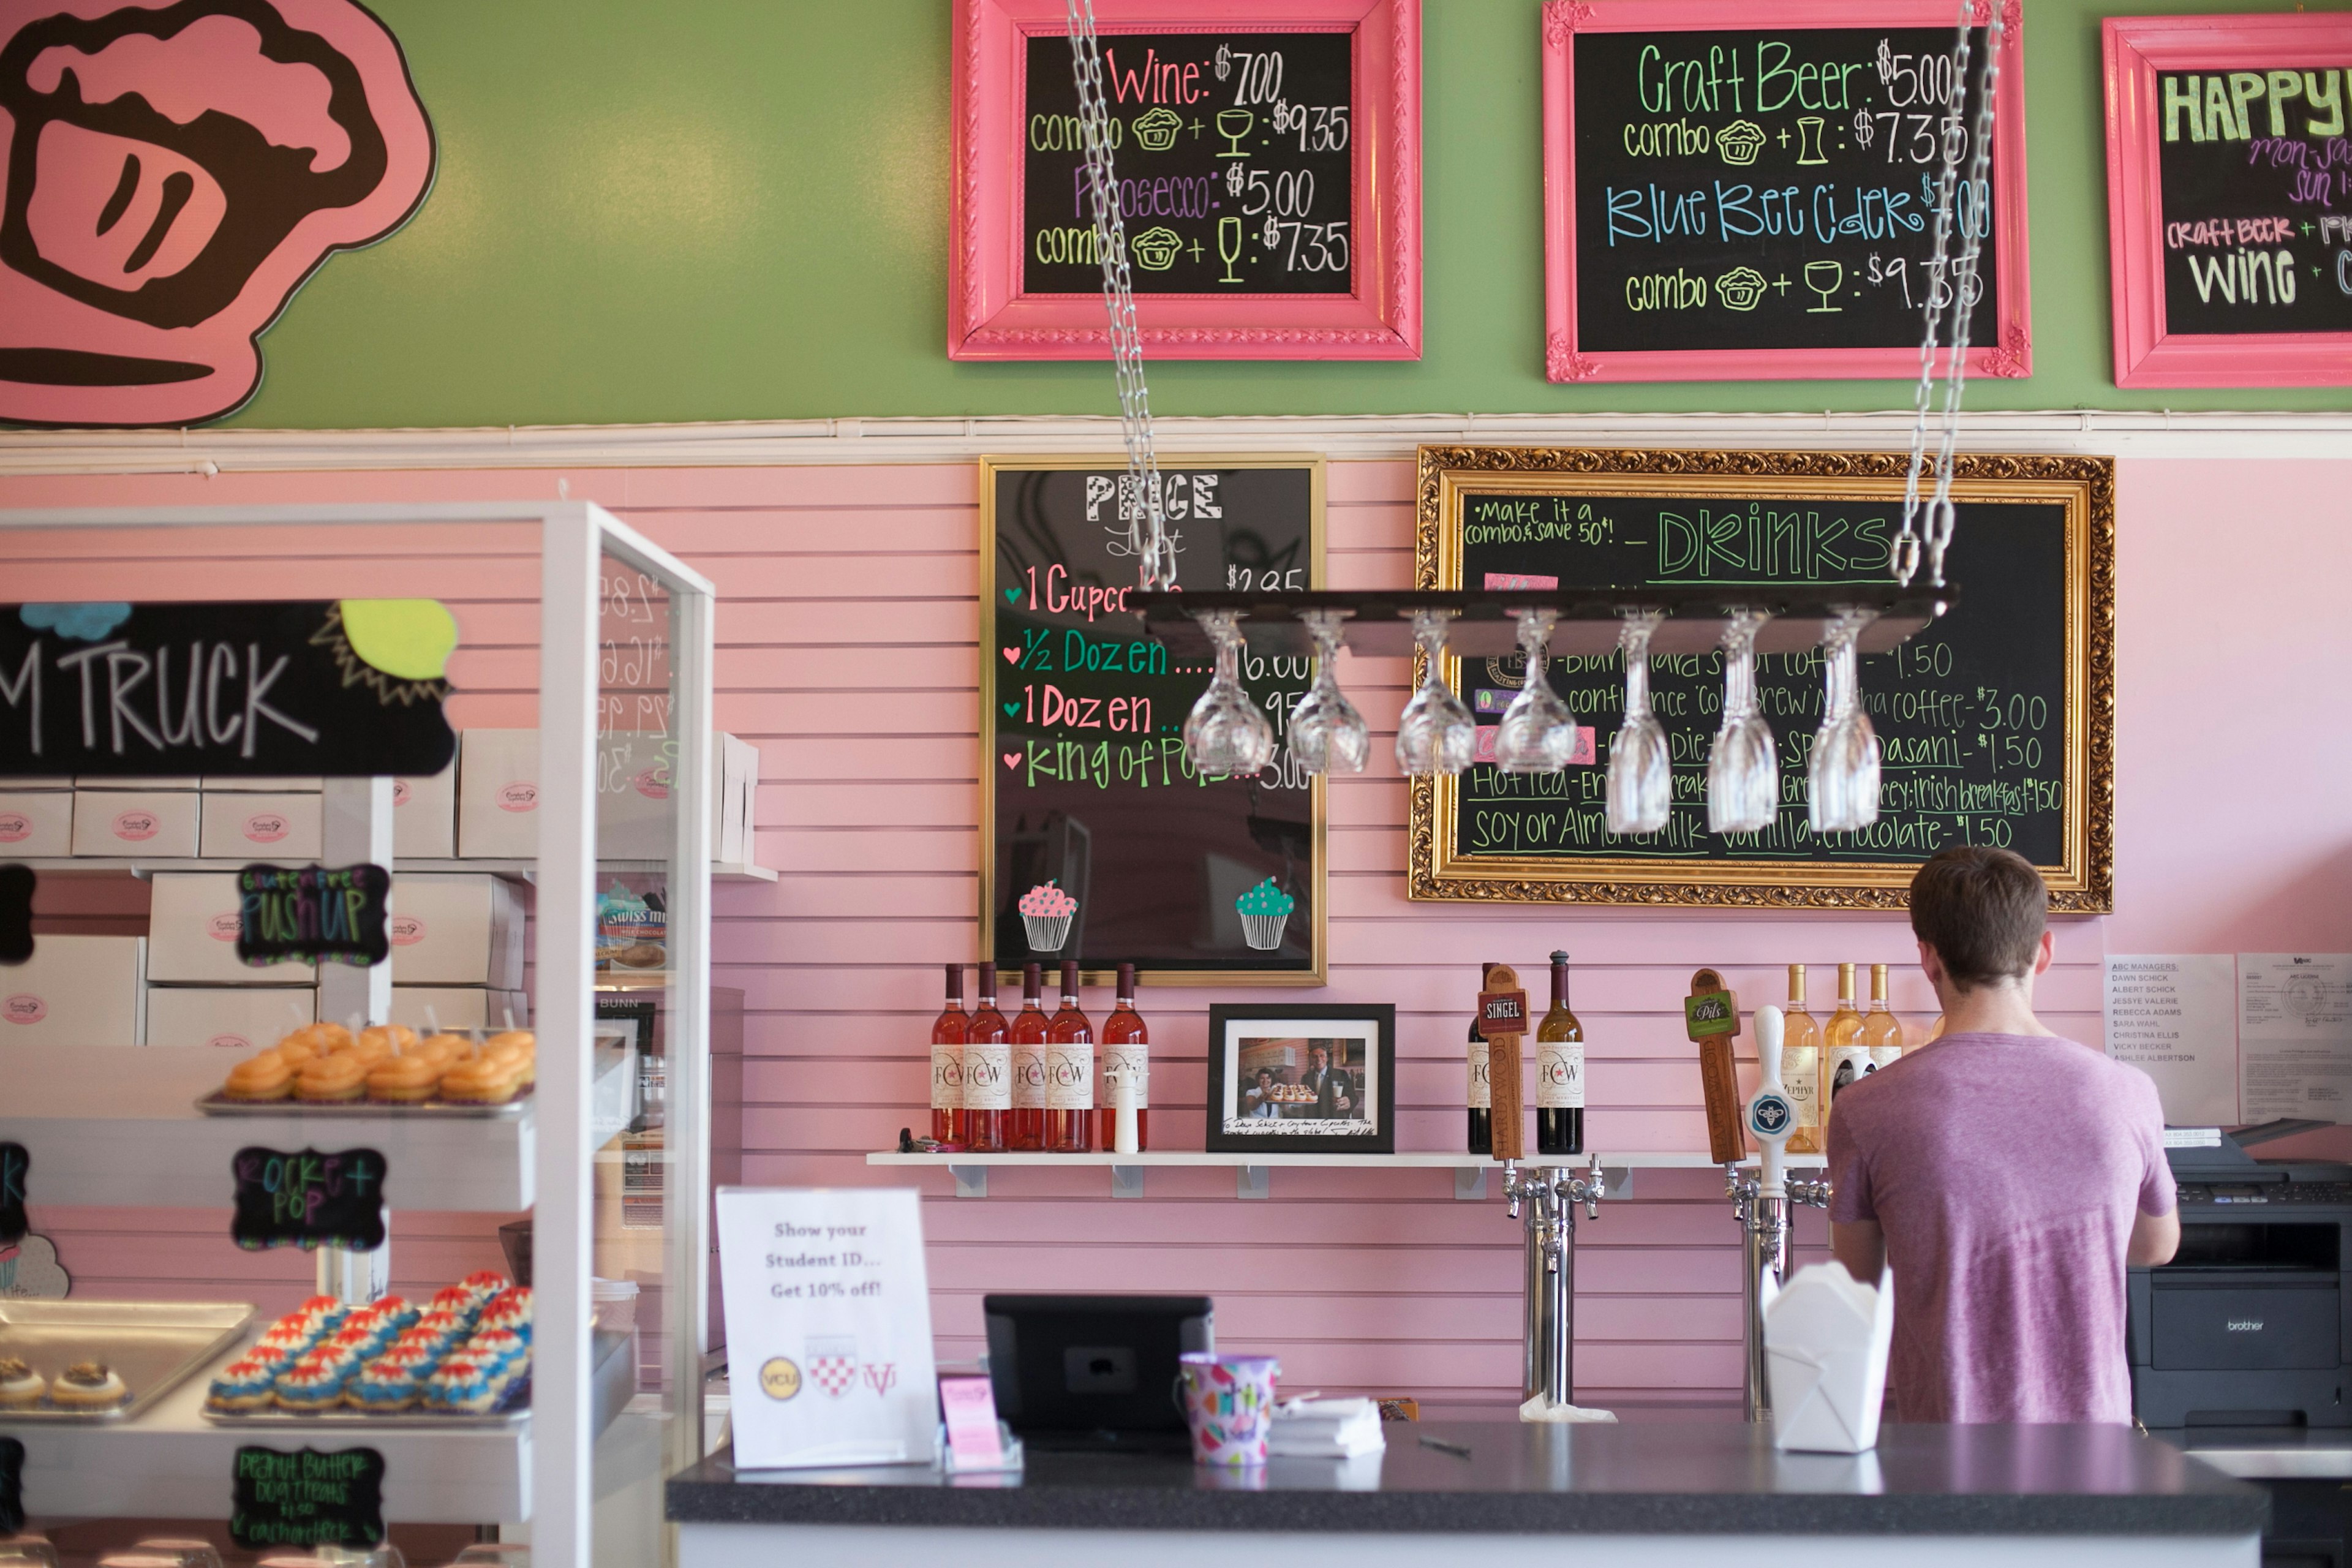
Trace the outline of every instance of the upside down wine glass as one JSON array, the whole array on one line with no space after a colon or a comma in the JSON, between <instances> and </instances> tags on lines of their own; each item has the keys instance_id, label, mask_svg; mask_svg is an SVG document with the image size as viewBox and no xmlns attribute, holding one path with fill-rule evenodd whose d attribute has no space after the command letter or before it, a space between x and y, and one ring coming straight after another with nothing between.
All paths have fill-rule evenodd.
<instances>
[{"instance_id":1,"label":"upside down wine glass","mask_svg":"<svg viewBox=\"0 0 2352 1568\"><path fill-rule=\"evenodd\" d=\"M1352 612L1338 608L1299 611L1298 619L1307 626L1315 647L1318 668L1315 682L1289 716L1288 737L1291 753L1307 773L1360 772L1368 756L1370 734L1365 720L1338 687L1335 668L1340 643L1341 625Z\"/></svg>"},{"instance_id":2,"label":"upside down wine glass","mask_svg":"<svg viewBox=\"0 0 2352 1568\"><path fill-rule=\"evenodd\" d=\"M1495 759L1496 769L1507 773L1537 773L1560 771L1575 752L1579 731L1571 713L1549 684L1547 673L1547 647L1559 614L1551 609L1517 610L1517 642L1526 666L1522 689L1505 710L1496 736Z\"/></svg>"},{"instance_id":3,"label":"upside down wine glass","mask_svg":"<svg viewBox=\"0 0 2352 1568\"><path fill-rule=\"evenodd\" d=\"M1759 714L1755 681L1755 642L1758 632L1769 618L1768 613L1742 607L1730 611L1722 640L1726 668L1723 718L1710 752L1708 770L1709 829L1716 834L1753 833L1771 826L1777 817L1780 795L1779 763L1770 727Z\"/></svg>"},{"instance_id":4,"label":"upside down wine glass","mask_svg":"<svg viewBox=\"0 0 2352 1568\"><path fill-rule=\"evenodd\" d=\"M1652 710L1649 689L1649 645L1663 615L1653 609L1626 612L1620 627L1620 643L1626 668L1626 704L1623 722L1612 742L1606 781L1606 827L1611 834L1634 835L1656 832L1667 825L1672 810L1672 776L1669 745L1663 727Z\"/></svg>"},{"instance_id":5,"label":"upside down wine glass","mask_svg":"<svg viewBox=\"0 0 2352 1568\"><path fill-rule=\"evenodd\" d=\"M1413 613L1414 636L1425 661L1423 683L1401 713L1395 745L1396 761L1405 776L1457 775L1470 765L1475 753L1475 720L1468 709L1444 681L1444 653L1448 626L1457 612L1446 609L1423 609Z\"/></svg>"},{"instance_id":6,"label":"upside down wine glass","mask_svg":"<svg viewBox=\"0 0 2352 1568\"><path fill-rule=\"evenodd\" d=\"M1856 638L1875 617L1875 612L1850 607L1840 611L1822 642L1825 668L1825 718L1815 736L1808 768L1811 827L1817 833L1854 831L1873 825L1878 817L1880 784L1880 746L1874 729L1859 700Z\"/></svg>"},{"instance_id":7,"label":"upside down wine glass","mask_svg":"<svg viewBox=\"0 0 2352 1568\"><path fill-rule=\"evenodd\" d=\"M1189 758L1197 771L1213 775L1254 776L1272 760L1276 742L1266 716L1255 705L1239 679L1239 658L1243 639L1238 628L1240 613L1229 609L1195 612L1195 617L1215 647L1215 667L1213 680L1192 709L1184 726L1183 738Z\"/></svg>"}]
</instances>

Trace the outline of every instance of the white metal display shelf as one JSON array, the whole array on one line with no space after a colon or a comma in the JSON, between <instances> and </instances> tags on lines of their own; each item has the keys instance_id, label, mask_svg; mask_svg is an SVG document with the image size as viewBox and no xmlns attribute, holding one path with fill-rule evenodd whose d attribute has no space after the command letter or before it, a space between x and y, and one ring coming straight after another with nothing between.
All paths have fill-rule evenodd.
<instances>
[{"instance_id":1,"label":"white metal display shelf","mask_svg":"<svg viewBox=\"0 0 2352 1568\"><path fill-rule=\"evenodd\" d=\"M868 1153L866 1163L880 1166L946 1166L955 1177L958 1197L986 1197L990 1167L1109 1166L1114 1197L1142 1197L1145 1171L1151 1168L1231 1168L1236 1171L1237 1198L1262 1199L1270 1196L1270 1173L1274 1167L1350 1169L1446 1169L1454 1172L1455 1197L1465 1200L1482 1200L1487 1193L1487 1173L1500 1165L1493 1157L1465 1152L1412 1152L1386 1154L1298 1153L1157 1151L1123 1154L1100 1151L1077 1154L1034 1152L901 1152L894 1150ZM1632 1196L1632 1171L1641 1168L1712 1168L1715 1163L1700 1150L1601 1153L1611 1197ZM1588 1167L1593 1154L1532 1155L1518 1163L1527 1166ZM1821 1154L1787 1156L1791 1167L1823 1164Z\"/></svg>"},{"instance_id":2,"label":"white metal display shelf","mask_svg":"<svg viewBox=\"0 0 2352 1568\"><path fill-rule=\"evenodd\" d=\"M157 872L200 871L230 872L250 862L250 858L205 858L45 857L17 861L40 873L128 874L142 878ZM474 872L535 879L537 863L530 858L400 858L391 865L394 873L430 874ZM710 875L715 881L777 881L778 870L747 863L713 861ZM599 859L599 873L650 874L668 871L669 861L656 859Z\"/></svg>"},{"instance_id":3,"label":"white metal display shelf","mask_svg":"<svg viewBox=\"0 0 2352 1568\"><path fill-rule=\"evenodd\" d=\"M218 1088L236 1054L210 1047L122 1047L19 1045L0 1047L0 1140L20 1144L29 1152L28 1198L33 1204L226 1208L232 1201L230 1162L239 1148L374 1148L388 1163L384 1198L394 1210L514 1213L533 1207L538 1108L529 1100L512 1116L488 1118L432 1117L388 1110L378 1115L305 1115L298 1107L255 1116L206 1116L194 1101ZM626 1096L626 1055L611 1052L595 1089L598 1103Z\"/></svg>"}]
</instances>

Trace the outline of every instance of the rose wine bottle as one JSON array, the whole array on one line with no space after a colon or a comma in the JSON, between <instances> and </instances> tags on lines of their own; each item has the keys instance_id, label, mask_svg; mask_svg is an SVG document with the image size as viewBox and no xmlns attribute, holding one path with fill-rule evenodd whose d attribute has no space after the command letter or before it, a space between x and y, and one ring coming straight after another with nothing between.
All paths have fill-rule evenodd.
<instances>
[{"instance_id":1,"label":"rose wine bottle","mask_svg":"<svg viewBox=\"0 0 2352 1568\"><path fill-rule=\"evenodd\" d=\"M1568 1005L1569 953L1558 950L1550 954L1551 1005L1537 1030L1538 1062L1538 1152L1546 1154L1574 1154L1582 1152L1585 1099L1585 1050L1580 1024Z\"/></svg>"},{"instance_id":2,"label":"rose wine bottle","mask_svg":"<svg viewBox=\"0 0 2352 1568\"><path fill-rule=\"evenodd\" d=\"M965 1148L972 1152L1001 1152L1009 1149L1012 1113L1010 1054L1008 1024L995 1005L997 972L993 962L983 962L979 967L978 1005L967 1024L962 1056L962 1081Z\"/></svg>"},{"instance_id":3,"label":"rose wine bottle","mask_svg":"<svg viewBox=\"0 0 2352 1568\"><path fill-rule=\"evenodd\" d=\"M1072 960L1061 964L1061 1005L1049 1023L1047 1054L1047 1095L1044 1146L1050 1152L1078 1153L1092 1151L1095 1055L1091 1025L1080 1007L1079 965Z\"/></svg>"},{"instance_id":4,"label":"rose wine bottle","mask_svg":"<svg viewBox=\"0 0 2352 1568\"><path fill-rule=\"evenodd\" d=\"M1148 1150L1149 1037L1145 1024L1134 1005L1135 967L1131 963L1118 965L1117 1005L1102 1027L1103 1072L1123 1074L1131 1085L1136 1110L1137 1150ZM1097 1147L1107 1152L1116 1150L1117 1097L1107 1085L1098 1098L1099 1134Z\"/></svg>"},{"instance_id":5,"label":"rose wine bottle","mask_svg":"<svg viewBox=\"0 0 2352 1568\"><path fill-rule=\"evenodd\" d=\"M1042 969L1039 963L1032 963L1024 965L1024 1004L1011 1024L1011 1061L1013 1079L1013 1133L1010 1147L1018 1152L1038 1152L1044 1149L1047 1094L1045 1050L1051 1023L1041 1006Z\"/></svg>"},{"instance_id":6,"label":"rose wine bottle","mask_svg":"<svg viewBox=\"0 0 2352 1568\"><path fill-rule=\"evenodd\" d=\"M1796 1125L1785 1146L1788 1152L1822 1152L1819 1094L1821 1084L1821 1057L1819 1026L1806 1009L1806 965L1798 963L1789 965L1789 1002L1785 1016L1781 1065L1782 1085L1796 1112Z\"/></svg>"},{"instance_id":7,"label":"rose wine bottle","mask_svg":"<svg viewBox=\"0 0 2352 1568\"><path fill-rule=\"evenodd\" d=\"M1898 1018L1890 1011L1888 1002L1888 965L1872 964L1870 1009L1864 1016L1862 1038L1869 1049L1872 1071L1882 1070L1901 1057L1904 1043L1903 1027Z\"/></svg>"},{"instance_id":8,"label":"rose wine bottle","mask_svg":"<svg viewBox=\"0 0 2352 1568\"><path fill-rule=\"evenodd\" d=\"M962 1058L970 1022L962 1008L962 966L959 963L946 965L946 1001L931 1029L930 1137L936 1142L963 1143L967 1123L962 1102Z\"/></svg>"}]
</instances>

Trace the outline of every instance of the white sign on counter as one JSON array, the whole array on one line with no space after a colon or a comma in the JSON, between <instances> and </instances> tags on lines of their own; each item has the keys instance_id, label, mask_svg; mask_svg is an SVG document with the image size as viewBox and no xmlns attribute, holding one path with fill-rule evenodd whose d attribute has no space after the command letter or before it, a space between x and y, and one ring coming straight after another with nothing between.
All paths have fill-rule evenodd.
<instances>
[{"instance_id":1,"label":"white sign on counter","mask_svg":"<svg viewBox=\"0 0 2352 1568\"><path fill-rule=\"evenodd\" d=\"M2109 955L2105 961L2106 1054L2147 1074L2157 1084L2168 1126L2238 1125L2239 1079L2237 1051L2236 965L2231 953Z\"/></svg>"},{"instance_id":2,"label":"white sign on counter","mask_svg":"<svg viewBox=\"0 0 2352 1568\"><path fill-rule=\"evenodd\" d=\"M935 1462L940 1417L919 1194L911 1189L782 1189L721 1187L716 1200L730 1383L734 1462L739 1469Z\"/></svg>"},{"instance_id":3,"label":"white sign on counter","mask_svg":"<svg viewBox=\"0 0 2352 1568\"><path fill-rule=\"evenodd\" d=\"M2338 1122L2352 1119L2352 954L2238 954L2241 1115L2249 1124L2289 1116Z\"/></svg>"}]
</instances>

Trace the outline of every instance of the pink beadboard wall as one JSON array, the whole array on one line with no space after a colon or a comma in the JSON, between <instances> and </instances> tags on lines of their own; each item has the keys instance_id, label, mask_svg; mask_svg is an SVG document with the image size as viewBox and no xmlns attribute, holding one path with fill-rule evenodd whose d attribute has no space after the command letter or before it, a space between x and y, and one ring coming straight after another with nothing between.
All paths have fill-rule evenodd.
<instances>
[{"instance_id":1,"label":"pink beadboard wall","mask_svg":"<svg viewBox=\"0 0 2352 1568\"><path fill-rule=\"evenodd\" d=\"M905 1183L861 1160L919 1116L938 963L974 957L977 858L975 471L968 465L0 479L0 506L475 500L570 496L599 500L709 574L719 587L718 721L761 749L758 853L782 880L719 888L715 981L747 992L746 1180L776 1184ZM2053 1026L2096 1041L2105 951L2352 950L2352 914L2340 892L2352 843L2352 727L2340 719L2352 627L2323 597L2271 598L2284 566L2332 582L2352 536L2352 463L2156 460L2121 466L2118 916L2063 923L2042 1005ZM1271 1202L1237 1203L1229 1172L1152 1171L1144 1200L1114 1202L1097 1170L995 1171L987 1201L956 1200L945 1172L922 1174L942 1355L978 1352L980 1294L991 1289L1188 1289L1215 1295L1224 1341L1280 1354L1293 1386L1409 1393L1454 1408L1514 1398L1518 1361L1518 1239L1498 1205L1455 1202L1445 1172L1276 1172ZM1696 1073L1674 1005L1697 964L1724 968L1749 1005L1778 998L1785 962L1896 963L1895 1007L1918 1022L1934 1010L1900 920L1415 905L1402 896L1404 788L1377 744L1372 771L1331 787L1331 997L1399 1005L1401 1148L1458 1148L1465 1005L1483 958L1530 963L1557 945L1576 954L1576 1003L1591 1041L1590 1145L1603 1151L1704 1149ZM246 531L209 539L193 561L185 539L0 536L6 599L433 593L452 604L461 625L459 724L531 722L536 566L525 530ZM1577 1377L1584 1398L1704 1402L1736 1397L1739 1365L1737 1237L1710 1173L1651 1172L1581 1234ZM226 1247L215 1216L36 1208L89 1293L242 1289L266 1271L270 1302L297 1292L301 1266L257 1262ZM1349 462L1330 468L1330 577L1335 585L1402 585L1411 574L1410 465ZM1157 1144L1199 1146L1207 991L1160 989L1142 998L1154 1032ZM414 1215L395 1229L395 1274L404 1286L439 1281L496 1259L487 1217ZM1359 661L1340 674L1374 724L1392 723L1406 677L1401 662ZM43 906L58 928L100 929L137 910L59 888ZM2251 781L2231 794L2229 749L2249 756ZM2242 653L2231 616L2242 615L2262 642Z\"/></svg>"}]
</instances>

